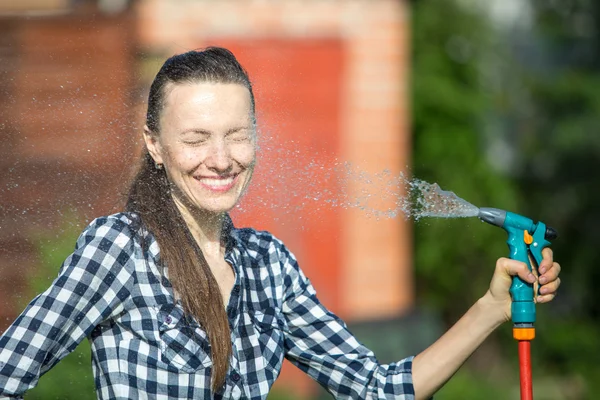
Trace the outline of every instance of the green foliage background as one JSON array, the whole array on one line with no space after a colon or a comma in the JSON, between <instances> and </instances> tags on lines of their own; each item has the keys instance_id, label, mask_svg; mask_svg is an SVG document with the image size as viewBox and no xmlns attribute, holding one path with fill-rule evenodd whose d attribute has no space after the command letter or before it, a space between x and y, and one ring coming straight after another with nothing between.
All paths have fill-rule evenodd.
<instances>
[{"instance_id":1,"label":"green foliage background","mask_svg":"<svg viewBox=\"0 0 600 400\"><path fill-rule=\"evenodd\" d=\"M91 355L89 342L85 339L75 350L61 361L51 370L41 378L37 386L26 393L25 400L96 400L96 396L91 366ZM73 251L76 240L82 229L77 223L78 218L74 215L67 213L62 227L53 233L47 232L42 234L34 239L37 247L40 261L39 268L30 281L30 299L46 290L58 273L58 268Z\"/></svg>"},{"instance_id":2,"label":"green foliage background","mask_svg":"<svg viewBox=\"0 0 600 400\"><path fill-rule=\"evenodd\" d=\"M583 0L556 2L531 0L532 25L502 30L493 24L474 2L439 0L413 1L413 51L414 157L413 174L423 180L434 182L476 205L503 208L544 221L558 230L559 238L553 245L556 258L563 266L561 291L553 304L538 307L537 337L533 344L535 399L591 399L600 391L599 338L600 294L593 286L600 275L596 247L600 233L596 227L600 219L598 177L600 162L600 135L596 132L600 126L600 7L597 3ZM464 220L425 220L415 225L415 243L419 304L427 305L442 314L448 327L484 291L497 257L506 255L505 233L492 227ZM518 398L516 348L507 325L494 334L438 395L437 399L497 399Z\"/></svg>"}]
</instances>

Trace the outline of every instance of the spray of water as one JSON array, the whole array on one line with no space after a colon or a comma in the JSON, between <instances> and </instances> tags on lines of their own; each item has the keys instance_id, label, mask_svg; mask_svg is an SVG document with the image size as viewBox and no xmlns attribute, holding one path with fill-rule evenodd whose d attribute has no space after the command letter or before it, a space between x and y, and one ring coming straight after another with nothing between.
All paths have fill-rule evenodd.
<instances>
[{"instance_id":1,"label":"spray of water","mask_svg":"<svg viewBox=\"0 0 600 400\"><path fill-rule=\"evenodd\" d=\"M479 208L459 197L454 192L442 190L436 182L432 184L421 180L415 179L409 183L411 190L410 212L411 216L417 220L423 217L455 218L476 217L479 213Z\"/></svg>"},{"instance_id":2,"label":"spray of water","mask_svg":"<svg viewBox=\"0 0 600 400\"><path fill-rule=\"evenodd\" d=\"M394 173L388 169L378 172L369 172L355 164L347 162L341 162L324 152L314 152L309 155L303 154L293 142L284 145L271 138L262 138L258 158L258 163L249 193L238 206L236 213L271 213L274 220L291 220L305 218L318 218L318 214L325 208L349 209L360 210L370 217L385 219L402 216L407 219L419 220L424 217L434 217L453 218L478 216L478 208L449 191L444 191L436 184L431 184L418 179L410 179L403 172Z\"/></svg>"}]
</instances>

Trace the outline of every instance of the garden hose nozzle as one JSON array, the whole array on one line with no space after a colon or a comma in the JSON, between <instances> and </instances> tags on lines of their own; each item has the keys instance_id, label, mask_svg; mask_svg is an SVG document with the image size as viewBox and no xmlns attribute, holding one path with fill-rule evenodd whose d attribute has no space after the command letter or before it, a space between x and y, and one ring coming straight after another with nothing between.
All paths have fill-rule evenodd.
<instances>
[{"instance_id":1,"label":"garden hose nozzle","mask_svg":"<svg viewBox=\"0 0 600 400\"><path fill-rule=\"evenodd\" d=\"M481 208L478 216L481 220L502 228L508 233L509 258L525 263L532 272L529 256L530 254L538 267L542 260L542 250L550 245L550 240L557 238L557 232L552 228L547 226L542 222L535 223L530 219L514 213L494 208ZM526 329L532 328L536 318L533 285L515 276L510 289L510 293L512 297L512 319L516 333L515 339L520 339L516 336L526 336L534 334Z\"/></svg>"}]
</instances>

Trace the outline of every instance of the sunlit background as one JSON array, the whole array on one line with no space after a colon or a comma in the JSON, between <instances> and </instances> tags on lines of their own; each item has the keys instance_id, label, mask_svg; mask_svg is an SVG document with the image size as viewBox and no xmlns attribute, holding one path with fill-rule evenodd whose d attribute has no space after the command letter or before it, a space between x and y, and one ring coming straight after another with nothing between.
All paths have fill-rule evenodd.
<instances>
[{"instance_id":1,"label":"sunlit background","mask_svg":"<svg viewBox=\"0 0 600 400\"><path fill-rule=\"evenodd\" d=\"M294 252L325 304L345 320L357 337L375 352L381 362L391 362L419 352L433 342L486 291L497 257L507 256L506 233L474 219L423 219L416 223L392 212L404 190L402 176L433 182L478 206L503 208L547 223L560 233L552 248L563 267L561 292L553 303L538 307L537 337L532 345L534 391L536 400L593 399L600 390L600 295L596 289L600 210L600 7L592 0L369 0L1 0L0 13L0 332L5 330L31 298L48 287L82 230L93 218L122 210L124 192L139 158L147 92L151 80L167 56L213 44L230 48L249 72L255 88L260 136L259 160L252 188L232 215L236 224L270 230ZM509 324L496 331L439 393L435 399L513 399L519 394L517 349ZM42 379L25 399L95 399L88 344L84 343ZM269 398L295 400L328 398L328 394L288 363Z\"/></svg>"}]
</instances>

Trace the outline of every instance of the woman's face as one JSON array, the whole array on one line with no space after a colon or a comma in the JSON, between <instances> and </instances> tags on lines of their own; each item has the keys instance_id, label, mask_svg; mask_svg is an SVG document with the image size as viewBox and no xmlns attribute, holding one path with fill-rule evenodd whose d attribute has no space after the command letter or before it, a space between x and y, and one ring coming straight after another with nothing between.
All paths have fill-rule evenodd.
<instances>
[{"instance_id":1,"label":"woman's face","mask_svg":"<svg viewBox=\"0 0 600 400\"><path fill-rule=\"evenodd\" d=\"M170 182L174 189L176 200L193 209L215 213L227 212L234 207L250 181L255 162L256 137L249 90L240 84L204 83L176 84L170 83L165 88L165 99L160 118L160 133L156 135L146 131L144 137L149 151L156 163L163 164Z\"/></svg>"}]
</instances>

